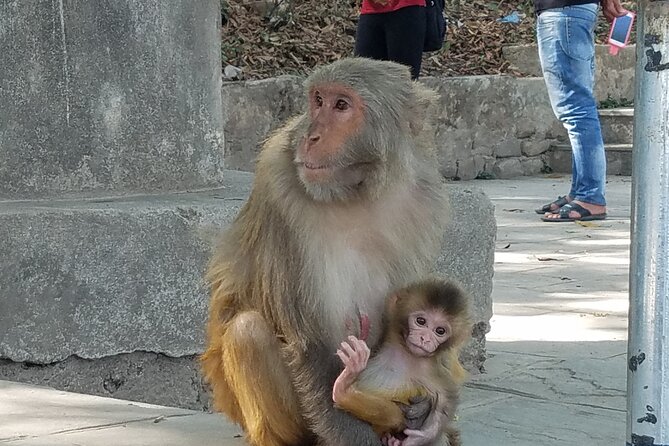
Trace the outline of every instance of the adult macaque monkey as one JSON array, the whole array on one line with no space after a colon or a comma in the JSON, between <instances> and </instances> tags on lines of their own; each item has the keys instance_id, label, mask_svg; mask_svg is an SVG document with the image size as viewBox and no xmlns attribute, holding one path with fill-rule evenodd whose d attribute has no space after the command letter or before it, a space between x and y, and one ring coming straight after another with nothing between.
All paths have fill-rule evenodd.
<instances>
[{"instance_id":1,"label":"adult macaque monkey","mask_svg":"<svg viewBox=\"0 0 669 446\"><path fill-rule=\"evenodd\" d=\"M211 262L207 276L212 286L206 350L201 360L205 377L212 388L214 407L242 426L252 446L310 445L335 446L378 446L381 441L368 424L335 407L331 398L331 389L342 367L335 353L341 339L351 335L366 335L371 347L379 341L383 306L388 292L429 272L440 246L445 224L445 194L432 143L430 124L435 93L410 80L409 68L390 62L354 58L342 60L316 70L306 81L308 111L290 121L267 141L257 161L255 180L250 197L223 238Z\"/></svg>"},{"instance_id":2,"label":"adult macaque monkey","mask_svg":"<svg viewBox=\"0 0 669 446\"><path fill-rule=\"evenodd\" d=\"M333 385L333 400L336 406L371 424L377 434L384 437L384 444L390 446L412 446L418 444L461 446L459 432L451 425L465 373L458 359L458 353L471 333L467 299L464 292L451 281L428 280L415 283L392 294L388 301L384 315L382 340L369 361L370 350L363 339L350 335L337 352L345 367ZM416 419L412 416L409 404L422 398L431 402L432 412Z\"/></svg>"}]
</instances>

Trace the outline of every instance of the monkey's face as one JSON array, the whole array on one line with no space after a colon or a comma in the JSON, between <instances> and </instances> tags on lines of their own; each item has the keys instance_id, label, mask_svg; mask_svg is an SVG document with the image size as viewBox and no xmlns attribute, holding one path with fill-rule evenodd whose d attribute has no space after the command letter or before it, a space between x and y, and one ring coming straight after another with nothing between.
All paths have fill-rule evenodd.
<instances>
[{"instance_id":1,"label":"monkey's face","mask_svg":"<svg viewBox=\"0 0 669 446\"><path fill-rule=\"evenodd\" d=\"M362 97L350 88L339 84L328 83L313 85L308 92L309 110L309 126L296 151L294 160L299 178L309 193L316 199L325 201L340 198L345 198L362 185L375 161L373 156L362 147L358 141L364 125L365 118L364 114L365 106Z\"/></svg>"},{"instance_id":2,"label":"monkey's face","mask_svg":"<svg viewBox=\"0 0 669 446\"><path fill-rule=\"evenodd\" d=\"M442 311L433 310L431 311L418 311L410 313L408 323L408 328L405 337L406 346L412 354L421 357L425 357L433 355L443 343L447 341L450 336L452 331L448 318Z\"/></svg>"}]
</instances>

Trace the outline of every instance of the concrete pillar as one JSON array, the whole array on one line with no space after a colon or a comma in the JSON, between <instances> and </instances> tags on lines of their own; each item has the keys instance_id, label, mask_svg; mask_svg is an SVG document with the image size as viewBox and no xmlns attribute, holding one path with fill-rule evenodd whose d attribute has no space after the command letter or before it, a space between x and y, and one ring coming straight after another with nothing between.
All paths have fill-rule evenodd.
<instances>
[{"instance_id":1,"label":"concrete pillar","mask_svg":"<svg viewBox=\"0 0 669 446\"><path fill-rule=\"evenodd\" d=\"M14 199L56 197L81 194L115 194L189 190L220 185L223 171L223 141L220 73L219 2L215 0L111 0L89 1L65 0L7 0L0 3L0 198Z\"/></svg>"}]
</instances>

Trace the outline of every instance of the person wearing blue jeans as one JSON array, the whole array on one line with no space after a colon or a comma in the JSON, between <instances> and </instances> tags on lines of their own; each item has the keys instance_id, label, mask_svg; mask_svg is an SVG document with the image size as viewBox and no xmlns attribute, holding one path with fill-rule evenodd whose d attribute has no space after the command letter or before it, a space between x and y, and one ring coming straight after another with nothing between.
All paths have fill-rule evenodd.
<instances>
[{"instance_id":1,"label":"person wearing blue jeans","mask_svg":"<svg viewBox=\"0 0 669 446\"><path fill-rule=\"evenodd\" d=\"M555 114L567 130L572 149L572 180L570 192L536 211L543 214L542 221L557 222L583 220L600 220L606 218L605 184L606 180L606 160L596 100L594 96L594 71L595 55L594 32L600 2L605 17L610 21L626 12L618 0L534 0L537 22L536 28L540 61L551 104Z\"/></svg>"}]
</instances>

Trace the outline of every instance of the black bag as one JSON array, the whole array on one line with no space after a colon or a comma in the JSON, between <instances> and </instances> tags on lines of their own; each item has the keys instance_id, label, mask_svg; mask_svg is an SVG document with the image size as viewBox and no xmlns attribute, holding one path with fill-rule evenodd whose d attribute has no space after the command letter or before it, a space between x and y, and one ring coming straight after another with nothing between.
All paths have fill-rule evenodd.
<instances>
[{"instance_id":1,"label":"black bag","mask_svg":"<svg viewBox=\"0 0 669 446\"><path fill-rule=\"evenodd\" d=\"M445 0L426 0L426 31L423 51L426 52L436 51L442 48L446 31L446 21L444 17L443 12L445 5Z\"/></svg>"}]
</instances>

